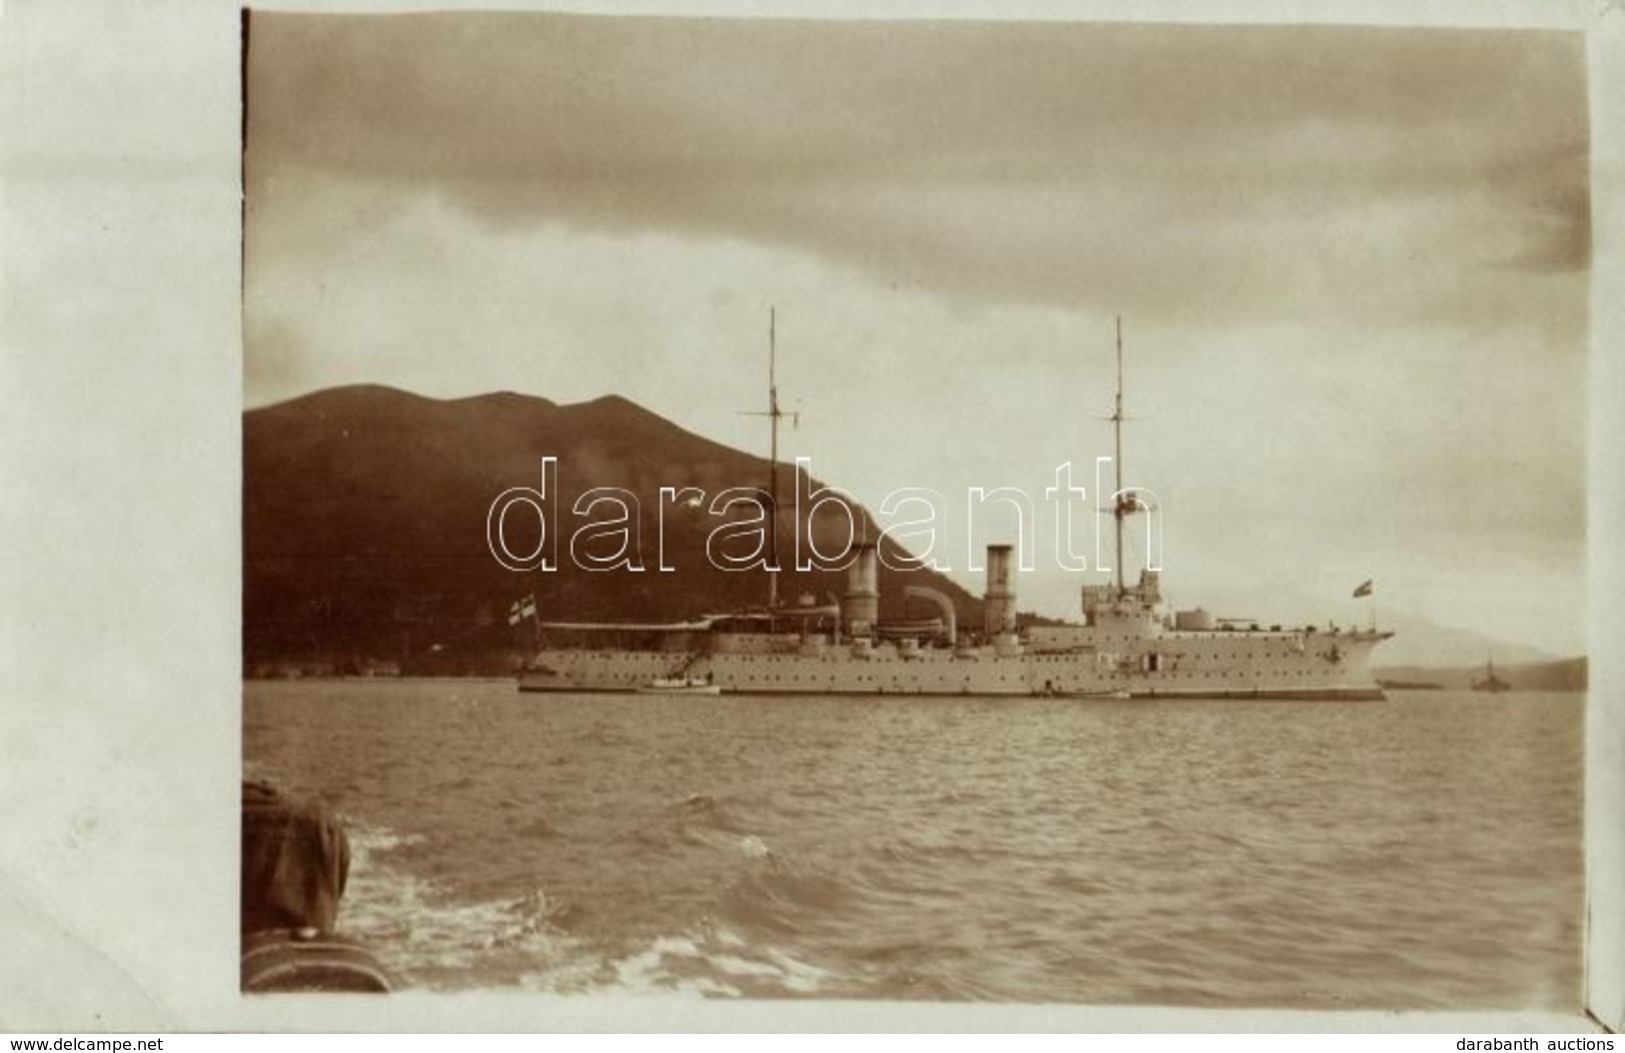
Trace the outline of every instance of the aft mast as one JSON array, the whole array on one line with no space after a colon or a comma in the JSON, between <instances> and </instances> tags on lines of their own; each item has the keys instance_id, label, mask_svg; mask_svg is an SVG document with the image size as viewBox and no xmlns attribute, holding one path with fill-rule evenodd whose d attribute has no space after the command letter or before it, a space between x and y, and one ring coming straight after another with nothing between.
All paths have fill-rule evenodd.
<instances>
[{"instance_id":1,"label":"aft mast","mask_svg":"<svg viewBox=\"0 0 1625 1053\"><path fill-rule=\"evenodd\" d=\"M769 375L769 406L767 414L770 420L770 458L768 548L768 609L770 613L777 608L778 542L778 428L781 412L779 405L776 381L776 308L770 306L769 346L770 350Z\"/></svg>"},{"instance_id":2,"label":"aft mast","mask_svg":"<svg viewBox=\"0 0 1625 1053\"><path fill-rule=\"evenodd\" d=\"M1115 579L1119 599L1126 594L1123 551L1124 519L1134 508L1123 492L1122 430L1123 416L1123 379L1121 321L1120 314L1116 319L1116 347L1117 381L1114 410L1111 420L1114 426L1114 461L1115 477L1114 500L1115 540Z\"/></svg>"}]
</instances>

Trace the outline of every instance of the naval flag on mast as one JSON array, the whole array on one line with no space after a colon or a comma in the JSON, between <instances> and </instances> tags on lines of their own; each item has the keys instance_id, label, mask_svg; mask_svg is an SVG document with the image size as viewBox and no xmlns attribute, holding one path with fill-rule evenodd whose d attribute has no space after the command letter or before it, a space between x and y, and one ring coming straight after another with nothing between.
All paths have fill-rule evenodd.
<instances>
[{"instance_id":1,"label":"naval flag on mast","mask_svg":"<svg viewBox=\"0 0 1625 1053\"><path fill-rule=\"evenodd\" d=\"M1373 580L1368 579L1354 590L1353 595L1354 598L1360 598L1372 595L1373 591Z\"/></svg>"},{"instance_id":2,"label":"naval flag on mast","mask_svg":"<svg viewBox=\"0 0 1625 1053\"><path fill-rule=\"evenodd\" d=\"M534 594L529 594L516 601L511 605L508 620L509 625L516 625L526 617L534 617L537 612L535 603Z\"/></svg>"}]
</instances>

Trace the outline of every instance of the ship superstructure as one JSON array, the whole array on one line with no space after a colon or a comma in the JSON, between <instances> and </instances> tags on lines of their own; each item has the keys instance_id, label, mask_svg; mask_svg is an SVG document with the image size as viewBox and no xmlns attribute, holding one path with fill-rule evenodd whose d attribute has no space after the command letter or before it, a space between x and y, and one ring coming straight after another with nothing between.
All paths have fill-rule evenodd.
<instances>
[{"instance_id":1,"label":"ship superstructure","mask_svg":"<svg viewBox=\"0 0 1625 1053\"><path fill-rule=\"evenodd\" d=\"M1118 327L1118 387L1112 417L1117 485L1110 511L1115 521L1116 546L1113 581L1081 586L1081 623L1019 627L1012 546L988 545L981 625L960 626L949 597L925 586L905 586L905 595L936 607L936 617L905 622L881 621L878 550L872 542L853 546L844 596L836 603L778 605L774 576L769 574L769 605L763 610L710 615L679 623L646 624L541 622L539 650L520 676L520 690L558 692L638 692L658 683L704 684L728 693L841 695L856 694L1043 696L1118 698L1253 698L1374 700L1384 698L1368 667L1369 653L1392 632L1354 628L1240 624L1197 610L1165 611L1159 570L1145 569L1133 585L1124 580L1124 521L1142 509L1137 494L1121 486L1123 397L1121 331ZM770 378L769 418L774 430L769 502L777 506L777 380Z\"/></svg>"}]
</instances>

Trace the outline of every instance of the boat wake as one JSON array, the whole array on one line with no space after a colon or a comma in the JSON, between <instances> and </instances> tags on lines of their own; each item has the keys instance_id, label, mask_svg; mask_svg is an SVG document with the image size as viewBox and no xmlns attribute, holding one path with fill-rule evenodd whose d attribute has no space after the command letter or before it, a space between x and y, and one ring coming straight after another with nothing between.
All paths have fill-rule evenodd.
<instances>
[{"instance_id":1,"label":"boat wake","mask_svg":"<svg viewBox=\"0 0 1625 1053\"><path fill-rule=\"evenodd\" d=\"M520 895L465 903L441 883L415 875L393 861L391 857L423 848L427 840L419 835L400 835L384 829L360 827L352 833L353 858L342 929L372 947L404 985L435 989L466 986L472 973L481 974L495 956L545 957L560 953L568 936L561 930L571 913L567 905L555 901L540 887Z\"/></svg>"},{"instance_id":2,"label":"boat wake","mask_svg":"<svg viewBox=\"0 0 1625 1053\"><path fill-rule=\"evenodd\" d=\"M833 977L829 972L776 949L749 942L732 929L706 925L693 930L655 937L620 952L600 955L577 954L519 978L525 989L557 994L603 994L739 998L817 995Z\"/></svg>"},{"instance_id":3,"label":"boat wake","mask_svg":"<svg viewBox=\"0 0 1625 1053\"><path fill-rule=\"evenodd\" d=\"M781 863L760 836L726 829L730 824L710 798L691 798L680 807L676 842L716 857L726 869L745 871L724 891L719 908L655 933L616 930L619 919L586 912L540 888L521 894L467 902L446 884L411 873L404 864L429 848L425 838L362 825L352 833L353 860L344 918L345 931L372 946L403 987L450 991L471 985L510 986L548 994L623 994L712 997L781 997L819 993L832 974L759 937L795 932L794 916L812 909L826 896L819 882L780 872Z\"/></svg>"}]
</instances>

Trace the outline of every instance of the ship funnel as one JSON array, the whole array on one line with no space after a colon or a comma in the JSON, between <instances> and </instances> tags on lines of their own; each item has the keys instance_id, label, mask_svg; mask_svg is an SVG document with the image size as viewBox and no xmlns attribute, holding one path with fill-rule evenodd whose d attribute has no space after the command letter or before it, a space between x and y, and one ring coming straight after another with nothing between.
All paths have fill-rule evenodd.
<instances>
[{"instance_id":1,"label":"ship funnel","mask_svg":"<svg viewBox=\"0 0 1625 1053\"><path fill-rule=\"evenodd\" d=\"M842 603L842 618L851 635L866 635L878 620L879 604L877 547L872 541L853 545L850 555L856 556L849 565L847 591Z\"/></svg>"},{"instance_id":2,"label":"ship funnel","mask_svg":"<svg viewBox=\"0 0 1625 1053\"><path fill-rule=\"evenodd\" d=\"M1016 627L1016 598L1011 567L1012 546L1007 544L990 544L987 548L987 582L984 597L984 633L990 637L1014 632Z\"/></svg>"}]
</instances>

